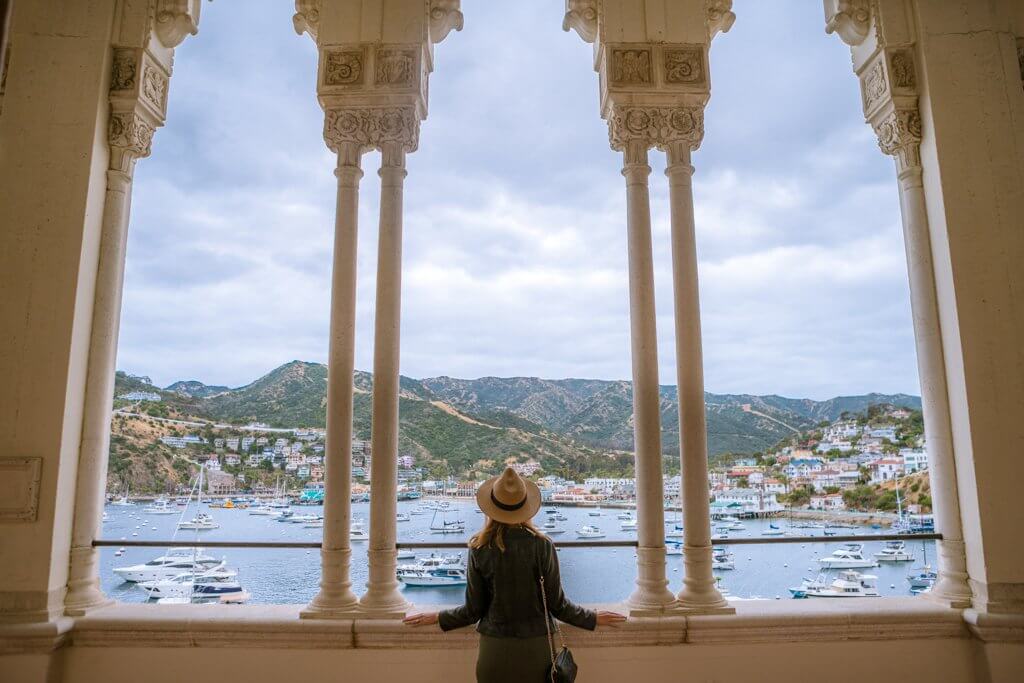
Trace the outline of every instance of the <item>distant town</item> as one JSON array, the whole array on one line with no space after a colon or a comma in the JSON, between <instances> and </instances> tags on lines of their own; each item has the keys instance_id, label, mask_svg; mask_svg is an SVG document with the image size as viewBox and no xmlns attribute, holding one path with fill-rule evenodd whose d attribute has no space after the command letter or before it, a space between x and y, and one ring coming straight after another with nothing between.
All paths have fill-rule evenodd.
<instances>
[{"instance_id":1,"label":"distant town","mask_svg":"<svg viewBox=\"0 0 1024 683\"><path fill-rule=\"evenodd\" d=\"M902 510L913 514L930 512L927 456L920 411L887 405L872 405L864 413L848 414L779 443L776 447L752 455L716 456L709 466L712 512L754 516L773 516L792 509L837 513L849 510L869 512ZM281 429L256 422L242 426L169 419L146 413L135 413L123 404L115 413L115 420L136 420L150 425L156 442L177 454L176 459L193 467L204 466L208 495L269 494L284 488L315 502L323 497L325 430L314 428ZM545 502L584 505L631 503L635 500L635 479L628 477L593 477L574 481L545 472L537 460L511 456L503 463L539 483ZM472 496L480 482L454 476L432 477L410 452L398 455L399 496L424 495ZM370 495L372 448L368 441L353 440L350 447L354 498ZM679 504L680 475L666 472L665 496L668 507ZM116 397L123 402L160 402L159 393L129 392Z\"/></svg>"}]
</instances>

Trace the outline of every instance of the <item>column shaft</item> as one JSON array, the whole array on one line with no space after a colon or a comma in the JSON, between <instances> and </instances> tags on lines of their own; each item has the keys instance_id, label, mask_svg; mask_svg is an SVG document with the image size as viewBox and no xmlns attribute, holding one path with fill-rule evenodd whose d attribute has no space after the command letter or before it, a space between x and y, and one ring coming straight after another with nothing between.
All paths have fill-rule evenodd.
<instances>
[{"instance_id":1,"label":"column shaft","mask_svg":"<svg viewBox=\"0 0 1024 683\"><path fill-rule=\"evenodd\" d=\"M112 149L112 159L122 160L127 170L113 169L107 170L107 186L103 216L88 361L81 443L78 467L68 586L64 607L69 615L82 615L88 610L111 602L100 590L98 572L98 552L92 545L100 526L104 506L117 351L134 162L121 152Z\"/></svg>"},{"instance_id":2,"label":"column shaft","mask_svg":"<svg viewBox=\"0 0 1024 683\"><path fill-rule=\"evenodd\" d=\"M362 151L357 143L340 143L337 150L338 164L335 173L338 182L332 276L327 399L327 431L325 449L325 489L320 591L301 615L305 617L347 616L355 610L358 601L351 589L350 572L351 548L350 538L351 516L351 449L353 425L353 387L357 277L358 214L359 182L363 174L360 166Z\"/></svg>"},{"instance_id":3,"label":"column shaft","mask_svg":"<svg viewBox=\"0 0 1024 683\"><path fill-rule=\"evenodd\" d=\"M728 605L717 589L712 570L712 555L707 464L707 447L700 310L692 184L693 167L690 162L690 150L686 143L673 143L668 148L668 162L666 173L669 179L671 220L671 250L672 254L681 469L681 488L684 523L684 586L678 598L684 609L721 611Z\"/></svg>"},{"instance_id":4,"label":"column shaft","mask_svg":"<svg viewBox=\"0 0 1024 683\"><path fill-rule=\"evenodd\" d=\"M921 389L925 434L936 532L944 537L938 543L938 581L926 595L930 598L957 607L970 607L971 591L967 583L967 572L952 441L952 431L929 226L926 210L921 165L912 165L899 171L899 187L911 297L912 316ZM897 166L904 166L898 159Z\"/></svg>"},{"instance_id":5,"label":"column shaft","mask_svg":"<svg viewBox=\"0 0 1024 683\"><path fill-rule=\"evenodd\" d=\"M361 607L372 615L393 616L404 611L408 604L401 594L396 576L397 452L398 444L400 331L403 184L405 176L405 152L400 142L383 142L382 149L380 215L376 293L372 411L369 576L366 595L361 599Z\"/></svg>"},{"instance_id":6,"label":"column shaft","mask_svg":"<svg viewBox=\"0 0 1024 683\"><path fill-rule=\"evenodd\" d=\"M664 500L660 424L660 405L653 264L648 177L650 173L647 157L647 142L636 140L625 144L623 174L626 179L629 290L634 421L634 439L638 522L637 587L628 602L635 612L662 610L674 602L674 597L667 587L664 535Z\"/></svg>"}]
</instances>

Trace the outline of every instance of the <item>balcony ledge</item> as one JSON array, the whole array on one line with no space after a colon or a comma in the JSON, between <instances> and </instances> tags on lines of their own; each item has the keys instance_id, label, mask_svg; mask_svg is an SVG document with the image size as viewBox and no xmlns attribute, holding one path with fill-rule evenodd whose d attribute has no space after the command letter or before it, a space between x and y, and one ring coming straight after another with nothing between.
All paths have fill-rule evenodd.
<instances>
[{"instance_id":1,"label":"balcony ledge","mask_svg":"<svg viewBox=\"0 0 1024 683\"><path fill-rule=\"evenodd\" d=\"M471 649L477 646L477 635L471 626L444 634L435 627L410 628L395 620L363 619L299 619L300 605L193 606L114 604L73 620L67 618L44 624L10 624L0 628L0 652L45 652L67 644L77 647L211 647L216 648L249 647L288 649ZM717 644L907 640L978 637L984 640L1024 641L1024 619L1004 617L994 621L990 615L972 615L914 598L737 602L735 615L689 615L669 612L665 616L634 618L617 628L606 627L590 632L566 626L568 644L578 648L634 647L697 644ZM602 604L601 608L624 610L621 606Z\"/></svg>"}]
</instances>

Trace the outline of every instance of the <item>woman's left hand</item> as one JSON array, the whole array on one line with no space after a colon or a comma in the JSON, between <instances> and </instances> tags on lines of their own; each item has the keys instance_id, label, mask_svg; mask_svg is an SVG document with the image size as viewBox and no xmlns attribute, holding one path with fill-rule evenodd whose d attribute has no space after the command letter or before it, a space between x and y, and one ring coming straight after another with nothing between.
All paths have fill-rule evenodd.
<instances>
[{"instance_id":1,"label":"woman's left hand","mask_svg":"<svg viewBox=\"0 0 1024 683\"><path fill-rule=\"evenodd\" d=\"M433 612L431 613L422 613L409 615L403 619L403 623L409 626L421 626L437 624L438 622L438 612Z\"/></svg>"}]
</instances>

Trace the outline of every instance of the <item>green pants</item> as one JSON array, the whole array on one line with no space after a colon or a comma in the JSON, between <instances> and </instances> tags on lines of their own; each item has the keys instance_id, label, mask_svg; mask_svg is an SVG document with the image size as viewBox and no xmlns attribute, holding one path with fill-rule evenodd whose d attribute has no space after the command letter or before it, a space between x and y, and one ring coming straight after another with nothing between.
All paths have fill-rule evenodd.
<instances>
[{"instance_id":1,"label":"green pants","mask_svg":"<svg viewBox=\"0 0 1024 683\"><path fill-rule=\"evenodd\" d=\"M527 638L505 638L480 635L479 651L476 669L476 678L478 683L542 683L546 681L550 665L550 651L546 636Z\"/></svg>"}]
</instances>

